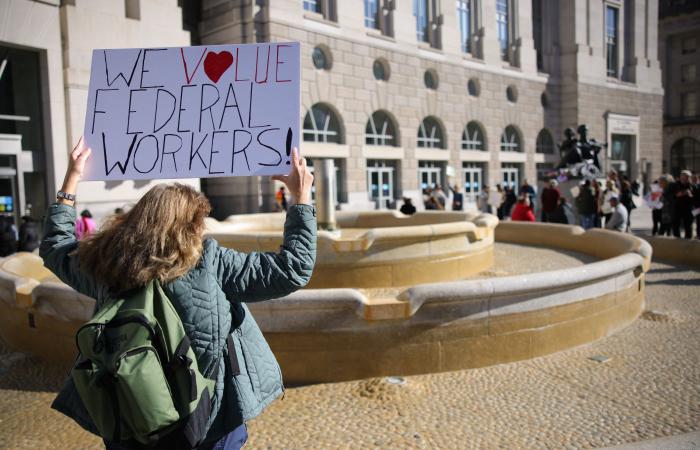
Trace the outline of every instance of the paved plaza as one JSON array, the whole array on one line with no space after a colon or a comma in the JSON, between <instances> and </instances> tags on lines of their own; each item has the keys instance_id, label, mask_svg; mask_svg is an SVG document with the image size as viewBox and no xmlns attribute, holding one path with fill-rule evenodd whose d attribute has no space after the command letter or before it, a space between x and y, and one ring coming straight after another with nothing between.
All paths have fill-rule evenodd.
<instances>
[{"instance_id":1,"label":"paved plaza","mask_svg":"<svg viewBox=\"0 0 700 450\"><path fill-rule=\"evenodd\" d=\"M571 448L606 447L700 430L700 273L683 267L655 262L647 276L647 305L641 318L619 333L595 343L537 359L479 369L429 375L405 377L405 384L390 384L385 378L289 388L284 399L273 404L264 414L250 424L249 448ZM48 407L66 372L66 367L48 364L3 347L0 351L0 448L18 449L53 448L101 448L99 441ZM497 243L496 266L502 275L524 270L547 270L551 265L574 266L586 262L583 256Z\"/></svg>"}]
</instances>

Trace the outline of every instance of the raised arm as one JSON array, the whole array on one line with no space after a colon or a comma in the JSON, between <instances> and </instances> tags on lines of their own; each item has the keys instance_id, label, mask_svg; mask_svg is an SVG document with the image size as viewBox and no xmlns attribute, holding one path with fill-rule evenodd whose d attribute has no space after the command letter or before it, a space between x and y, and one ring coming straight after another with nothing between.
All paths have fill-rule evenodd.
<instances>
[{"instance_id":1,"label":"raised arm","mask_svg":"<svg viewBox=\"0 0 700 450\"><path fill-rule=\"evenodd\" d=\"M98 295L97 287L92 278L80 271L78 259L75 254L78 244L75 233L76 212L74 206L74 201L67 198L59 198L57 202L49 207L47 214L43 237L40 247L40 255L43 259L45 266L50 270L62 281L83 294L94 297ZM67 197L75 196L78 183L81 179L85 163L91 152L81 139L70 155L69 164L61 191Z\"/></svg>"},{"instance_id":2,"label":"raised arm","mask_svg":"<svg viewBox=\"0 0 700 450\"><path fill-rule=\"evenodd\" d=\"M289 208L284 230L284 241L278 253L258 252L244 253L222 247L217 248L217 276L225 293L228 298L246 302L267 300L284 296L306 286L312 274L316 256L316 223L315 210L311 205L297 204Z\"/></svg>"},{"instance_id":3,"label":"raised arm","mask_svg":"<svg viewBox=\"0 0 700 450\"><path fill-rule=\"evenodd\" d=\"M292 167L289 175L272 178L284 182L293 197L294 203L288 210L284 230L284 241L278 253L263 253L259 252L243 253L221 247L217 249L218 262L217 275L223 290L229 298L244 301L260 301L283 296L305 286L311 277L316 256L316 211L311 205L311 188L313 177L306 165L306 160L298 157L298 152L295 148L292 154Z\"/></svg>"}]
</instances>

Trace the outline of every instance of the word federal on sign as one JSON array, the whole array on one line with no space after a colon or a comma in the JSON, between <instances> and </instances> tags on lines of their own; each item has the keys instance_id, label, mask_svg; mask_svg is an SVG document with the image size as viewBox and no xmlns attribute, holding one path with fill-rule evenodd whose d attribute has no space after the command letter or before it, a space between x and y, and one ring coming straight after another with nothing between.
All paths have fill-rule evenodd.
<instances>
[{"instance_id":1,"label":"word federal on sign","mask_svg":"<svg viewBox=\"0 0 700 450\"><path fill-rule=\"evenodd\" d=\"M284 174L289 172L291 148L298 146L300 111L300 43L270 43L265 44L201 46L176 48L109 49L93 51L91 73L84 135L87 145L94 151L86 166L84 180L179 178Z\"/></svg>"}]
</instances>

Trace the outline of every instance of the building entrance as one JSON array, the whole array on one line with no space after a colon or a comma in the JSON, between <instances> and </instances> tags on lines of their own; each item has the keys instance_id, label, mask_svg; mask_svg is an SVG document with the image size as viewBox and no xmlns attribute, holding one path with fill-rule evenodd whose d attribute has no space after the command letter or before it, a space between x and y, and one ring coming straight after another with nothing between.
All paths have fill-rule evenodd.
<instances>
[{"instance_id":1,"label":"building entrance","mask_svg":"<svg viewBox=\"0 0 700 450\"><path fill-rule=\"evenodd\" d=\"M616 134L611 134L611 144L609 164L609 168L615 170L620 174L624 174L631 178L632 160L632 146L634 136L630 135Z\"/></svg>"},{"instance_id":2,"label":"building entrance","mask_svg":"<svg viewBox=\"0 0 700 450\"><path fill-rule=\"evenodd\" d=\"M472 166L463 166L463 176L465 195L464 204L465 202L465 209L478 209L478 199L482 189L483 177L483 168L474 165Z\"/></svg>"},{"instance_id":3,"label":"building entrance","mask_svg":"<svg viewBox=\"0 0 700 450\"><path fill-rule=\"evenodd\" d=\"M517 164L503 164L501 169L502 175L503 185L504 189L508 187L512 188L517 193L519 186L519 177L520 169Z\"/></svg>"},{"instance_id":4,"label":"building entrance","mask_svg":"<svg viewBox=\"0 0 700 450\"><path fill-rule=\"evenodd\" d=\"M394 168L384 162L374 161L376 162L368 162L367 173L368 192L370 200L374 201L377 209L392 209L394 202Z\"/></svg>"}]
</instances>

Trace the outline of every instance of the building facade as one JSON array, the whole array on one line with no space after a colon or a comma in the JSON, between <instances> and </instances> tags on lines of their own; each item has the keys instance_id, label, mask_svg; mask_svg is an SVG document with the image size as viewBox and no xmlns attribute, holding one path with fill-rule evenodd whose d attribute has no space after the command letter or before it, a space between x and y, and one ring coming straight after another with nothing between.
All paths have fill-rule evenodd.
<instances>
[{"instance_id":1,"label":"building facade","mask_svg":"<svg viewBox=\"0 0 700 450\"><path fill-rule=\"evenodd\" d=\"M681 170L689 169L695 173L700 172L700 111L698 104L700 97L700 3L688 1L662 0L660 4L659 35L659 57L662 65L663 85L665 90L664 109L663 152L664 171L678 176Z\"/></svg>"},{"instance_id":2,"label":"building facade","mask_svg":"<svg viewBox=\"0 0 700 450\"><path fill-rule=\"evenodd\" d=\"M436 184L457 186L466 193L466 205L472 208L485 185L519 185L527 178L532 185L542 170L553 167L559 159L558 145L566 128L587 123L590 136L609 144L603 159L606 168L616 168L644 182L662 171L662 85L657 53L657 1L605 0L341 0L8 0L0 3L0 51L29 51L36 62L35 81L12 76L13 83L39 83L39 93L22 101L35 105L31 115L8 105L0 96L0 154L18 155L15 170L27 198L36 186L44 201L31 200L37 207L51 200L62 179L70 146L82 132L92 48L297 41L302 44L302 154L309 159L332 158L337 170L337 203L341 209L394 208L402 197L412 197L419 207L422 188ZM274 209L274 184L264 177L201 179L201 187L213 203L215 216ZM152 183L141 182L81 184L80 204L102 213L137 199ZM0 78L0 90L27 93L26 89ZM25 73L19 58L6 57L19 73ZM42 133L24 131L28 124L14 116L31 116L28 123Z\"/></svg>"},{"instance_id":3,"label":"building facade","mask_svg":"<svg viewBox=\"0 0 700 450\"><path fill-rule=\"evenodd\" d=\"M421 189L436 184L458 186L465 191L468 206L473 206L484 185L506 184L514 187L527 178L532 185L542 170L555 166L560 156L557 147L566 128L586 123L590 136L608 144L604 165L627 173L631 178L647 181L661 172L661 107L663 96L657 52L657 1L513 0L379 0L347 1L325 0L227 1L211 0L200 3L199 38L202 44L267 41L300 41L302 45L302 111L304 140L302 152L307 158L334 158L337 177L337 199L340 208L394 207L400 197L411 197L420 205ZM210 197L230 191L270 195L266 180L251 188L251 180L206 180L205 189L216 188ZM244 210L252 206L229 198L219 201Z\"/></svg>"},{"instance_id":4,"label":"building facade","mask_svg":"<svg viewBox=\"0 0 700 450\"><path fill-rule=\"evenodd\" d=\"M190 45L190 33L184 30L182 12L177 1L124 0L2 0L0 4L0 214L13 216L17 219L26 213L39 220L62 184L70 152L82 133L85 117L92 52L94 48ZM90 209L95 217L101 217L120 207L134 203L154 183L141 181L85 182L79 185L77 207ZM199 180L184 180L192 185L199 186Z\"/></svg>"}]
</instances>

